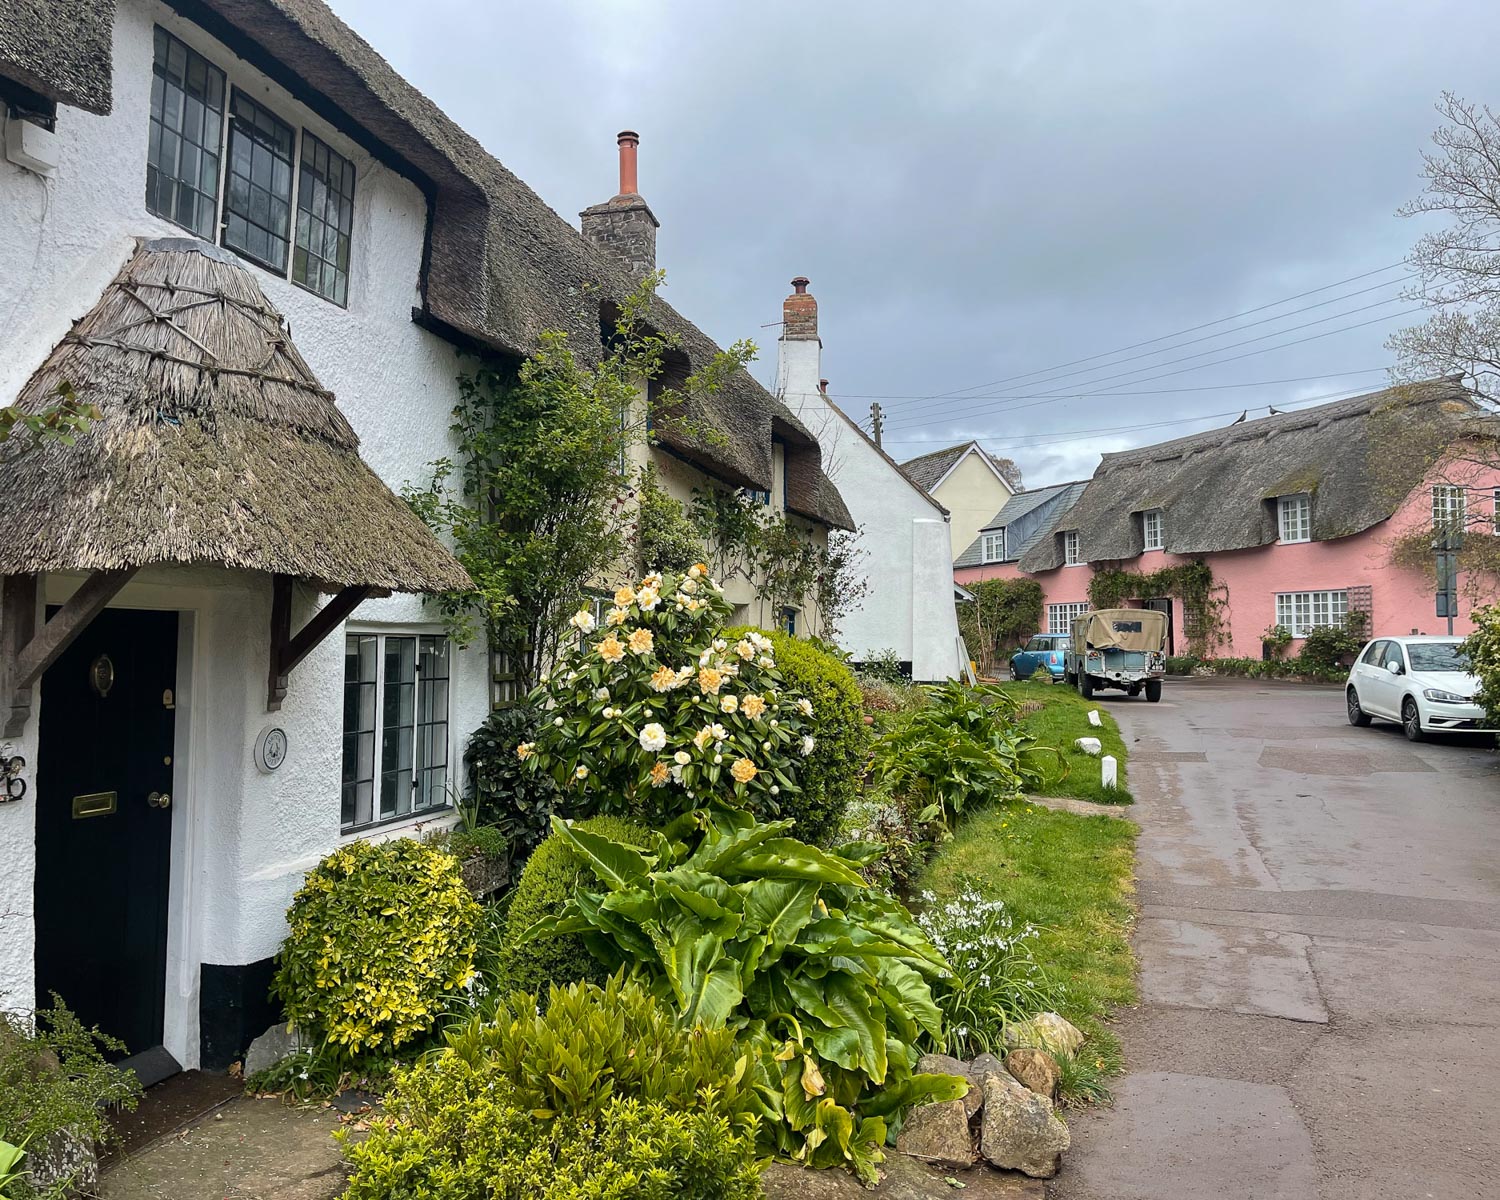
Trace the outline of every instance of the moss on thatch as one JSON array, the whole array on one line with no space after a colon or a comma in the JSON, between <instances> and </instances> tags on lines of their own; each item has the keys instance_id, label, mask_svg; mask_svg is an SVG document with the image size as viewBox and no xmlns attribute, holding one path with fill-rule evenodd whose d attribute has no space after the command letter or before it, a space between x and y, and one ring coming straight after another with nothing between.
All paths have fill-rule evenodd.
<instances>
[{"instance_id":1,"label":"moss on thatch","mask_svg":"<svg viewBox=\"0 0 1500 1200\"><path fill-rule=\"evenodd\" d=\"M387 591L431 592L472 586L454 557L358 456L358 437L294 346L281 316L234 256L196 240L165 239L142 243L90 312L79 321L22 389L17 404L29 412L47 407L63 384L102 413L72 445L10 446L0 458L0 574L196 563L285 574L333 587L364 585Z\"/></svg>"}]
</instances>

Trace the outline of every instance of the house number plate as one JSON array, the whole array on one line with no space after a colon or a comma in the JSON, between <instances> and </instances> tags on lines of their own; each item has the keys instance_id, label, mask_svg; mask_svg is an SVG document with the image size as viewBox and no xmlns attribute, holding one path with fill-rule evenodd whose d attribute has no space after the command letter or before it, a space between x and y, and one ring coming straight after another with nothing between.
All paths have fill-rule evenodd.
<instances>
[{"instance_id":1,"label":"house number plate","mask_svg":"<svg viewBox=\"0 0 1500 1200\"><path fill-rule=\"evenodd\" d=\"M112 791L74 796L72 802L72 815L74 820L111 814L117 811L117 792Z\"/></svg>"}]
</instances>

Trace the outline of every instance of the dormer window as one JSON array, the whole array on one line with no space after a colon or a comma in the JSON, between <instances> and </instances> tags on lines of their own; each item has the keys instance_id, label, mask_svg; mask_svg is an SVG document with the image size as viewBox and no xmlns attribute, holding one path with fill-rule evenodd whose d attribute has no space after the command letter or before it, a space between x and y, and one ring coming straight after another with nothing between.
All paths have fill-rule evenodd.
<instances>
[{"instance_id":1,"label":"dormer window","mask_svg":"<svg viewBox=\"0 0 1500 1200\"><path fill-rule=\"evenodd\" d=\"M1310 496L1305 493L1280 497L1278 503L1279 527L1279 540L1284 543L1297 543L1310 541Z\"/></svg>"},{"instance_id":2,"label":"dormer window","mask_svg":"<svg viewBox=\"0 0 1500 1200\"><path fill-rule=\"evenodd\" d=\"M996 532L983 534L981 561L985 563L993 563L1005 561L1006 553L1006 538L1005 529Z\"/></svg>"},{"instance_id":3,"label":"dormer window","mask_svg":"<svg viewBox=\"0 0 1500 1200\"><path fill-rule=\"evenodd\" d=\"M1142 512L1143 538L1143 551L1158 551L1164 549L1163 511L1159 509Z\"/></svg>"},{"instance_id":4,"label":"dormer window","mask_svg":"<svg viewBox=\"0 0 1500 1200\"><path fill-rule=\"evenodd\" d=\"M1063 538L1064 564L1069 566L1076 565L1082 565L1083 561L1081 555L1079 531L1065 531Z\"/></svg>"}]
</instances>

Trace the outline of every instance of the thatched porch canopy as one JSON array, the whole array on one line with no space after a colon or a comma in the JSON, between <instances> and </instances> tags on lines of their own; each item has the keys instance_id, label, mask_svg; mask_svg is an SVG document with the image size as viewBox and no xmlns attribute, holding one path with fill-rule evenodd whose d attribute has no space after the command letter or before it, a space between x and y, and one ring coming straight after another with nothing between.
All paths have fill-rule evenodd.
<instances>
[{"instance_id":1,"label":"thatched porch canopy","mask_svg":"<svg viewBox=\"0 0 1500 1200\"><path fill-rule=\"evenodd\" d=\"M100 298L24 386L16 403L36 412L53 403L62 384L103 414L72 443L0 451L0 576L68 570L106 571L158 564L209 564L299 578L329 589L432 592L473 586L454 557L359 457L357 435L293 344L284 321L237 258L201 241L183 238L143 242Z\"/></svg>"}]
</instances>

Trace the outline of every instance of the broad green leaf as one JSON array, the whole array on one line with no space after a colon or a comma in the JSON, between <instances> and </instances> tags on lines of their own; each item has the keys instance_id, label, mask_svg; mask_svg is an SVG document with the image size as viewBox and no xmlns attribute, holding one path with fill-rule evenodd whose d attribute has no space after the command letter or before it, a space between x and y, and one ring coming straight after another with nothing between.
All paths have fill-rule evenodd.
<instances>
[{"instance_id":1,"label":"broad green leaf","mask_svg":"<svg viewBox=\"0 0 1500 1200\"><path fill-rule=\"evenodd\" d=\"M915 966L917 962L916 956L909 947L881 937L846 918L830 917L809 924L801 933L795 947L798 952L807 955L839 955L857 958L868 956L890 956L912 960Z\"/></svg>"},{"instance_id":2,"label":"broad green leaf","mask_svg":"<svg viewBox=\"0 0 1500 1200\"><path fill-rule=\"evenodd\" d=\"M710 828L700 846L681 866L706 873L727 874L726 868L750 853L754 849L772 840L783 840L782 835L792 828L793 822L789 820L746 826L722 833L716 828Z\"/></svg>"},{"instance_id":3,"label":"broad green leaf","mask_svg":"<svg viewBox=\"0 0 1500 1200\"><path fill-rule=\"evenodd\" d=\"M783 982L788 995L797 1008L825 1026L832 1028L843 1027L846 1019L827 1004L821 982L796 974L787 974Z\"/></svg>"},{"instance_id":4,"label":"broad green leaf","mask_svg":"<svg viewBox=\"0 0 1500 1200\"><path fill-rule=\"evenodd\" d=\"M790 838L773 838L761 843L756 853L737 858L721 868L721 873L731 877L749 877L799 879L864 887L866 883L853 866L814 847Z\"/></svg>"},{"instance_id":5,"label":"broad green leaf","mask_svg":"<svg viewBox=\"0 0 1500 1200\"><path fill-rule=\"evenodd\" d=\"M878 993L888 1012L902 1027L898 1030L906 1041L917 1041L918 1027L936 1041L941 1038L942 1014L924 977L905 961L892 958L879 958L874 967L880 982Z\"/></svg>"},{"instance_id":6,"label":"broad green leaf","mask_svg":"<svg viewBox=\"0 0 1500 1200\"><path fill-rule=\"evenodd\" d=\"M743 896L742 904L746 931L764 932L772 945L779 948L793 941L811 918L818 891L816 883L800 880L757 880L749 885Z\"/></svg>"},{"instance_id":7,"label":"broad green leaf","mask_svg":"<svg viewBox=\"0 0 1500 1200\"><path fill-rule=\"evenodd\" d=\"M706 934L693 941L680 941L675 944L672 960L666 965L677 995L680 1012L684 1024L717 1028L723 1026L742 998L738 965L733 959L722 955L722 939L712 934Z\"/></svg>"},{"instance_id":8,"label":"broad green leaf","mask_svg":"<svg viewBox=\"0 0 1500 1200\"><path fill-rule=\"evenodd\" d=\"M524 943L538 938L581 933L594 927L581 914L565 912L545 915L537 920L522 933L519 940Z\"/></svg>"},{"instance_id":9,"label":"broad green leaf","mask_svg":"<svg viewBox=\"0 0 1500 1200\"><path fill-rule=\"evenodd\" d=\"M562 836L589 862L600 881L613 890L642 884L652 867L651 861L638 850L583 829L572 826L553 815L552 824L554 831Z\"/></svg>"},{"instance_id":10,"label":"broad green leaf","mask_svg":"<svg viewBox=\"0 0 1500 1200\"><path fill-rule=\"evenodd\" d=\"M961 1098L968 1093L969 1082L965 1077L941 1074L917 1074L901 1080L895 1080L877 1091L867 1092L860 1105L862 1114L873 1117L886 1117L919 1103L950 1101Z\"/></svg>"},{"instance_id":11,"label":"broad green leaf","mask_svg":"<svg viewBox=\"0 0 1500 1200\"><path fill-rule=\"evenodd\" d=\"M877 861L886 853L887 847L885 843L870 841L855 841L841 844L832 848L831 853L838 857L862 866L868 866Z\"/></svg>"},{"instance_id":12,"label":"broad green leaf","mask_svg":"<svg viewBox=\"0 0 1500 1200\"><path fill-rule=\"evenodd\" d=\"M878 1001L872 1005L870 993L865 986L847 976L840 975L828 977L826 996L829 1006L843 1018L846 1026L857 1035L860 1046L860 1064L873 1083L881 1083L885 1080L888 1066L884 1012Z\"/></svg>"}]
</instances>

